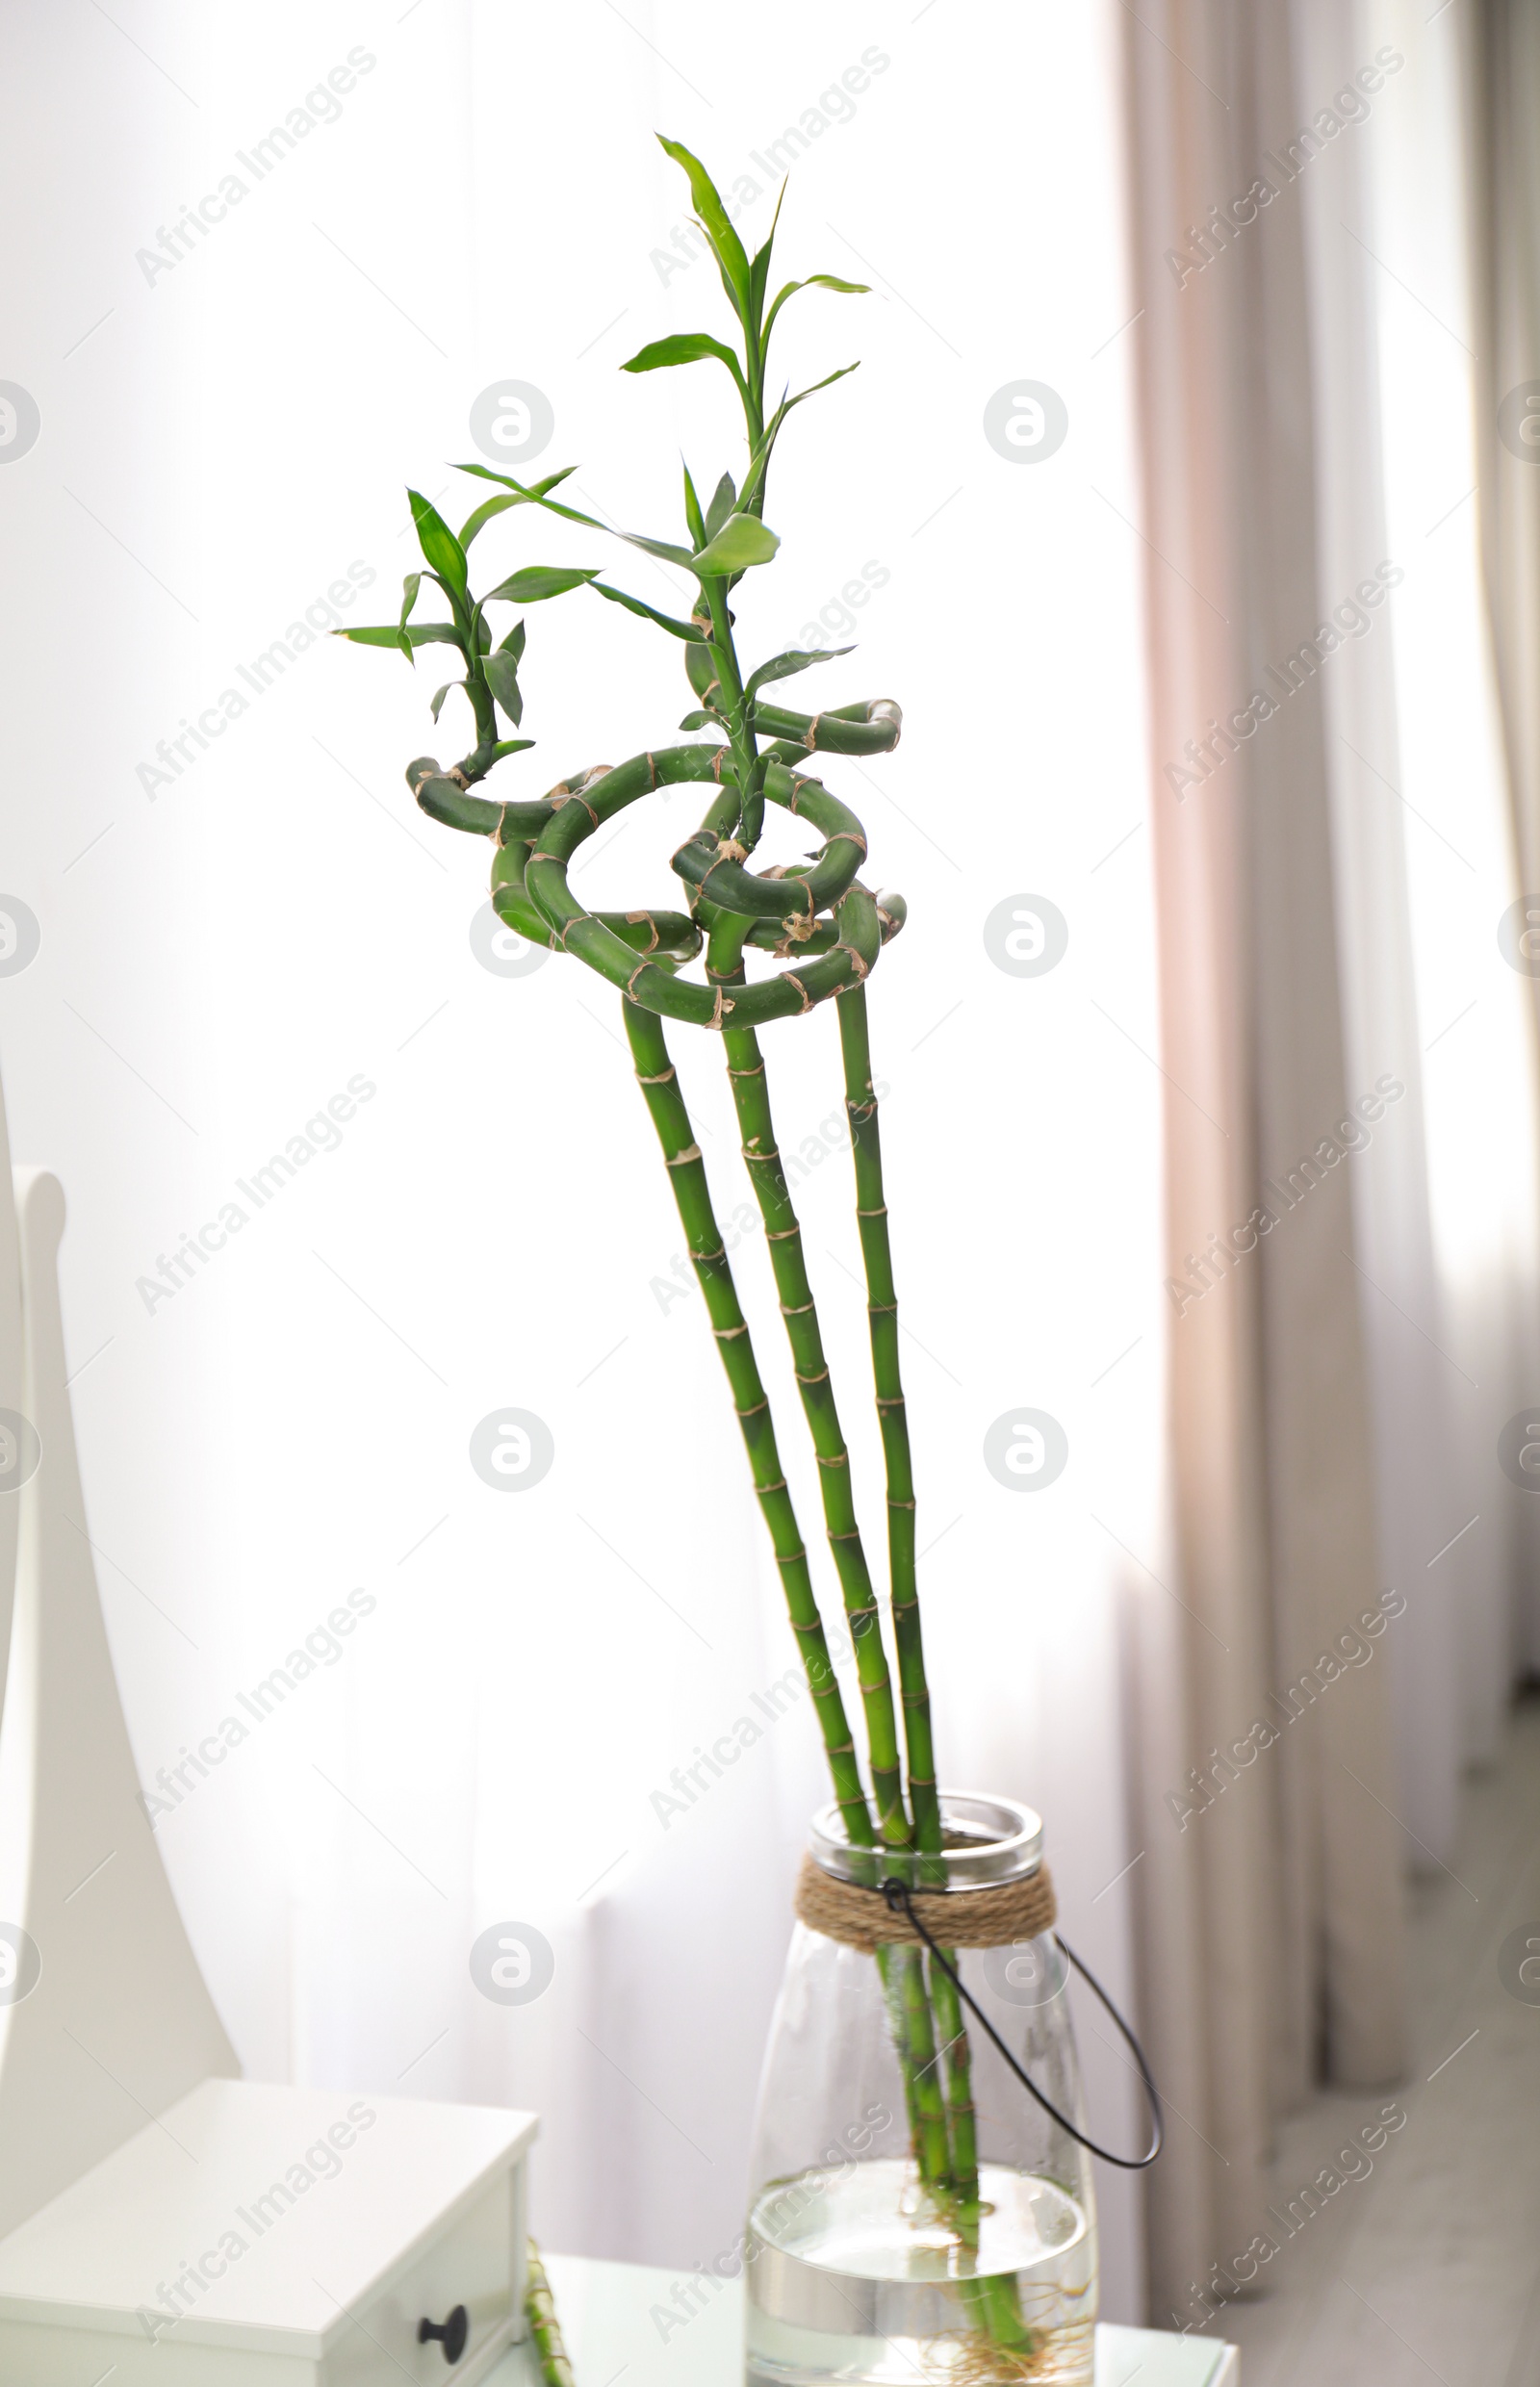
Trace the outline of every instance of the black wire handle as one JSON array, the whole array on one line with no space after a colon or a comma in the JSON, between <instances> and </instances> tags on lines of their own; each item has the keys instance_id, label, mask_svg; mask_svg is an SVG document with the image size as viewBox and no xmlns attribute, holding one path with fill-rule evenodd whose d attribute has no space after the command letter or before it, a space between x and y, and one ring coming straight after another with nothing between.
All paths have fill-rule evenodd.
<instances>
[{"instance_id":1,"label":"black wire handle","mask_svg":"<svg viewBox=\"0 0 1540 2387\"><path fill-rule=\"evenodd\" d=\"M1097 1979L1056 1933L1055 1943L1067 1961L1080 1974L1112 2017L1134 2055L1152 2115L1153 2134L1150 2148L1139 2157L1125 2157L1096 2144L1052 2104L1015 2060L913 1908L909 1886L894 1876L884 1880L879 1887L890 1911L903 1912L1014 2074L1038 2104L1074 2140L1093 2155L1122 2169L1139 2170L1150 2167L1161 2153L1164 2141L1164 2124L1159 2095L1146 2059L1136 2036Z\"/></svg>"}]
</instances>

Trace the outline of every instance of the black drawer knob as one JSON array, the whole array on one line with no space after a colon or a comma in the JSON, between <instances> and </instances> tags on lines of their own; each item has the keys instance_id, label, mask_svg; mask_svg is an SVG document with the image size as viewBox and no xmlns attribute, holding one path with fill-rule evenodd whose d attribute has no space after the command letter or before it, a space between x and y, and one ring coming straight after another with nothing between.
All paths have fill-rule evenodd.
<instances>
[{"instance_id":1,"label":"black drawer knob","mask_svg":"<svg viewBox=\"0 0 1540 2387\"><path fill-rule=\"evenodd\" d=\"M418 2339L419 2344L441 2342L446 2362L451 2365L457 2364L465 2352L469 2334L469 2319L467 2308L462 2304L453 2308L446 2322L439 2323L424 2318L419 2323Z\"/></svg>"}]
</instances>

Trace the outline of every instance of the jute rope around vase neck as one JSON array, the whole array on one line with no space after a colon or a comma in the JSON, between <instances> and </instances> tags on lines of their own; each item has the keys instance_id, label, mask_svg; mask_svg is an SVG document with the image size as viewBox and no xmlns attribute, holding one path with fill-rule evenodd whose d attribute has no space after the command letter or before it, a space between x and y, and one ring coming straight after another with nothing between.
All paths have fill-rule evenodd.
<instances>
[{"instance_id":1,"label":"jute rope around vase neck","mask_svg":"<svg viewBox=\"0 0 1540 2387\"><path fill-rule=\"evenodd\" d=\"M977 1890L913 1894L911 1908L933 1937L948 1947L984 1948L1008 1945L1050 1931L1056 1918L1056 1905L1049 1869L1041 1862L1033 1873L1014 1881ZM794 1899L795 1913L804 1924L826 1937L871 1955L879 1944L921 1944L920 1936L903 1912L891 1911L880 1890L847 1883L825 1872L810 1856L804 1856Z\"/></svg>"}]
</instances>

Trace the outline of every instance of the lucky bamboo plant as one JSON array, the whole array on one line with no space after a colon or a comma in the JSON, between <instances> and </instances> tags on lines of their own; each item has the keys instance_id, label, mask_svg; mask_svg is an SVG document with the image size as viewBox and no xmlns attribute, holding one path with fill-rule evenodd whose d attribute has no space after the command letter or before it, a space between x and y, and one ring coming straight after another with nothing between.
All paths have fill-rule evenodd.
<instances>
[{"instance_id":1,"label":"lucky bamboo plant","mask_svg":"<svg viewBox=\"0 0 1540 2387\"><path fill-rule=\"evenodd\" d=\"M661 143L684 172L736 326L732 345L699 331L647 345L623 369L635 374L709 360L730 373L743 412L748 455L738 486L726 471L704 505L686 466L682 493L688 544L613 533L691 578L698 592L687 619L672 617L588 570L527 565L475 597L468 561L474 541L501 514L532 505L599 532L610 527L554 496L567 472L528 484L476 463L458 468L496 487L454 533L425 498L407 492L424 565L406 577L398 623L337 633L414 658L420 647L447 646L462 668L431 700L434 721L451 689L465 693L475 741L456 764L417 758L406 773L416 803L433 819L493 842L492 901L500 918L529 941L575 956L620 989L625 1027L724 1367L850 1842L872 1851L872 1879L895 1872L922 1884L942 1841L916 1577L914 1495L864 983L906 914L902 897L870 892L858 876L868 849L860 819L802 766L812 754L870 757L897 747L901 710L885 698L806 715L770 700L770 686L827 659L823 651L783 651L745 670L735 643L732 592L746 572L768 565L781 542L763 519L772 458L792 410L856 367L769 401L767 352L782 309L808 288L859 295L867 287L820 273L767 294L776 226L751 260L705 167L677 141ZM789 1186L777 1146L759 1028L836 999L886 1494L888 1608L899 1692L895 1702L884 1617L855 1506L848 1455ZM521 727L525 607L585 588L679 641L696 706L679 725L690 741L563 779L542 798L502 800L481 791L495 766L532 742L500 732ZM669 1018L719 1035L818 1473L827 1536L854 1655L867 1743L863 1776L754 1348L664 1033ZM880 1950L918 2179L962 2239L977 2245L980 2200L968 2044L955 1986L917 1945ZM672 856L688 909L589 912L572 892L567 865L602 824L658 787L694 782L708 797L701 826ZM813 826L822 842L805 865L751 869L768 802ZM999 2348L1032 2349L1010 2282L977 2282L974 2316ZM443 597L445 619L415 619L424 580ZM778 974L749 978L749 951L787 962ZM500 637L490 617L501 605L520 615ZM682 974L705 948L704 980Z\"/></svg>"}]
</instances>

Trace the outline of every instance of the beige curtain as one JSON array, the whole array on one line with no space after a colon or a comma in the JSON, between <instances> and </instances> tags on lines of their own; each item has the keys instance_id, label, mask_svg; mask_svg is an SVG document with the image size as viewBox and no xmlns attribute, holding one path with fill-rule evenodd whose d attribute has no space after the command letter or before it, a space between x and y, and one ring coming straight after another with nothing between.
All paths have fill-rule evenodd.
<instances>
[{"instance_id":1,"label":"beige curtain","mask_svg":"<svg viewBox=\"0 0 1540 2387\"><path fill-rule=\"evenodd\" d=\"M1479 492L1483 557L1514 810L1520 875L1525 890L1540 889L1540 442L1520 441L1524 461L1504 440L1503 401L1522 388L1534 397L1532 429L1540 435L1540 13L1530 0L1477 0L1466 15L1470 59L1473 285L1476 299Z\"/></svg>"},{"instance_id":2,"label":"beige curtain","mask_svg":"<svg viewBox=\"0 0 1540 2387\"><path fill-rule=\"evenodd\" d=\"M1402 2065L1401 1920L1387 1666L1320 1664L1378 1601L1373 1466L1348 1171L1340 1162L1349 1103L1370 1091L1345 1083L1321 680L1292 657L1324 619L1317 554L1310 326L1300 211L1280 145L1297 127L1288 11L1264 0L1142 0L1126 32L1144 501L1167 1131L1175 1595L1140 1611L1136 1701L1146 1863L1140 1868L1146 2021L1173 2111L1170 2150L1150 2180L1151 2318L1193 2317L1188 2286L1244 2250L1261 2220L1271 2121L1321 2077L1347 2087L1394 2079ZM1307 1668L1330 1684L1292 1724L1280 1700Z\"/></svg>"}]
</instances>

